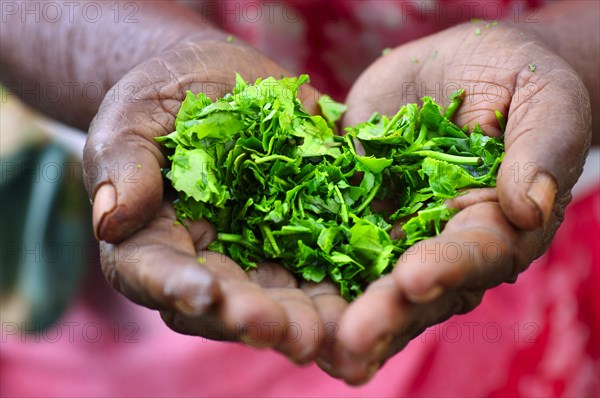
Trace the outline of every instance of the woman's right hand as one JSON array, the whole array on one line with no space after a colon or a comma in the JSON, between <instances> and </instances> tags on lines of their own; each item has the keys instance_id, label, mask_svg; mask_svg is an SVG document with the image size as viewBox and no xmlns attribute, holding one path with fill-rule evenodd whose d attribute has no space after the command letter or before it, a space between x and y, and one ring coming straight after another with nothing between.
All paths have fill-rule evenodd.
<instances>
[{"instance_id":1,"label":"woman's right hand","mask_svg":"<svg viewBox=\"0 0 600 398\"><path fill-rule=\"evenodd\" d=\"M248 46L228 43L222 39L184 42L153 57L130 71L108 92L91 126L84 154L84 172L87 190L93 201L93 220L95 236L100 240L102 270L111 284L131 300L159 311L166 324L176 331L221 340L238 340L257 347L272 347L296 362L304 363L314 359L326 338L326 326L335 324L346 304L333 285L298 283L295 277L281 267L263 263L257 270L245 272L227 256L205 251L208 244L216 238L214 228L205 220L195 221L187 228L175 222L175 215L169 199L164 196L161 168L167 165L165 157L154 138L170 133L174 128L175 118L187 90L204 93L215 99L231 91L235 82L235 71L251 82L259 77L280 76L287 73L280 67ZM318 93L310 87L301 92L301 98L309 111L314 111Z\"/></svg>"}]
</instances>

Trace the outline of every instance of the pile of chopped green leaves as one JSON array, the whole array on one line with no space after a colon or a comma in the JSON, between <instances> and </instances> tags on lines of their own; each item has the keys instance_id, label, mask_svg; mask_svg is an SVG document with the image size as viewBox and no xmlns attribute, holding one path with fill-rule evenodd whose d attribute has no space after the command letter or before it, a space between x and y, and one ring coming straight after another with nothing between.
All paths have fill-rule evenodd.
<instances>
[{"instance_id":1,"label":"pile of chopped green leaves","mask_svg":"<svg viewBox=\"0 0 600 398\"><path fill-rule=\"evenodd\" d=\"M375 113L368 121L346 129L346 136L335 135L332 129L346 108L325 96L319 101L323 116L310 116L297 97L299 86L308 81L308 77L258 80L251 86L237 74L234 91L213 102L202 93L195 95L188 91L175 122L176 132L156 139L170 150L171 167L163 171L180 195L173 205L181 221L205 218L216 226L218 237L208 249L226 254L247 270L266 260L277 260L290 271L309 281L319 282L328 277L337 284L343 297L350 300L360 295L366 285L391 269L401 254L414 243L438 234L455 212L442 205L444 200L457 196L462 188L495 186L497 171L504 154L503 139L487 137L478 126L469 134L450 121L462 101L463 90L453 93L448 109L442 109L431 97L422 98L423 105L410 104L403 106L391 119ZM376 212L371 205L375 199L391 201L396 210L392 212ZM403 221L401 239L392 239L389 234L394 222Z\"/></svg>"}]
</instances>

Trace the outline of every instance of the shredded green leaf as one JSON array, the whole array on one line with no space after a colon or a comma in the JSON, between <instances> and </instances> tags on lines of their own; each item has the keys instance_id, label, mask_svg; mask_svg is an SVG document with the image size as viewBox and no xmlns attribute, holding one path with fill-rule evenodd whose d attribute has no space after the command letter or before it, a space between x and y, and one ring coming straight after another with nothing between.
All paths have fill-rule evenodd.
<instances>
[{"instance_id":1,"label":"shredded green leaf","mask_svg":"<svg viewBox=\"0 0 600 398\"><path fill-rule=\"evenodd\" d=\"M495 110L495 115L500 127L501 130L504 134L504 132L506 128L506 120L504 116L499 110Z\"/></svg>"},{"instance_id":2,"label":"shredded green leaf","mask_svg":"<svg viewBox=\"0 0 600 398\"><path fill-rule=\"evenodd\" d=\"M173 205L181 222L205 218L216 226L218 237L208 248L228 255L245 269L255 268L263 260L276 260L293 273L309 281L320 282L328 278L338 285L342 296L348 300L356 298L370 282L390 271L400 255L414 243L438 234L455 212L445 207L443 201L458 195L460 188L495 186L497 171L504 154L503 139L485 136L478 125L469 135L450 121L465 94L461 89L451 96L451 103L445 110L431 98L424 96L422 108L414 104L406 104L391 118L375 114L367 121L346 129L346 136L336 136L332 129L347 108L324 95L319 102L323 116L310 116L297 98L298 88L309 80L306 75L278 80L272 77L249 84L238 74L233 92L213 102L205 95L188 92L177 116L174 133L155 139L167 148L171 165L162 172L179 194ZM395 212L374 211L370 205L376 200L386 200L394 204ZM389 234L395 222L402 223L402 238L392 239Z\"/></svg>"}]
</instances>

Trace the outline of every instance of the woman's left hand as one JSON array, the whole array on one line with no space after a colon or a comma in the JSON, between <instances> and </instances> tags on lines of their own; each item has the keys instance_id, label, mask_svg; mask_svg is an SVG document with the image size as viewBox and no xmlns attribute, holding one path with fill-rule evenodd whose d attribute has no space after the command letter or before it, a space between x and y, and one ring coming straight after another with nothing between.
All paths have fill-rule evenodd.
<instances>
[{"instance_id":1,"label":"woman's left hand","mask_svg":"<svg viewBox=\"0 0 600 398\"><path fill-rule=\"evenodd\" d=\"M497 188L474 191L453 201L452 205L463 209L446 226L442 235L419 243L403 254L392 273L371 284L363 295L350 305L341 317L335 345L322 354L318 364L327 372L352 384L360 384L368 381L380 366L426 328L443 321L455 314L471 311L480 303L486 290L505 282L513 283L529 264L546 250L562 219L573 186L581 172L591 135L590 99L585 86L567 62L549 49L536 37L500 23L492 26L465 24L399 47L377 61L358 78L347 100L349 108L344 123L349 126L366 119L375 111L391 116L403 103L416 102L421 96L428 95L444 101L457 88L465 88L466 96L455 117L455 122L460 126L467 124L472 128L476 122L490 135L501 135L494 111L498 110L508 117L505 135L506 155L498 176Z\"/></svg>"}]
</instances>

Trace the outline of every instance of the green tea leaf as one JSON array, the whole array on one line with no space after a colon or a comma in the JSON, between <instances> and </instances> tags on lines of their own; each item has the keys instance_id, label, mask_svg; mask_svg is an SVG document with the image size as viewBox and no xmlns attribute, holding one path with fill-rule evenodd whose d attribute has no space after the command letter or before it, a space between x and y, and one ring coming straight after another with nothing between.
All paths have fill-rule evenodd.
<instances>
[{"instance_id":1,"label":"green tea leaf","mask_svg":"<svg viewBox=\"0 0 600 398\"><path fill-rule=\"evenodd\" d=\"M470 135L449 121L460 105L464 93L461 89L452 95L450 105L445 111L432 98L424 97L422 107L412 104L403 105L391 119L376 113L367 121L348 128L346 137L336 136L332 129L347 108L324 95L319 101L323 116L310 116L297 97L299 87L308 81L308 76L277 79L272 77L249 84L238 74L233 92L213 102L205 95L188 92L175 121L173 133L155 139L165 147L171 164L162 172L180 196L172 204L180 221L206 219L215 225L218 240L210 244L209 249L228 255L244 269L254 268L263 260L277 261L300 278L318 283L327 278L339 286L340 294L349 301L356 298L370 282L390 271L402 253L414 243L440 233L454 212L443 205L444 199L454 197L464 188L495 185L497 171L504 155L503 139L485 136L477 124ZM386 199L395 206L395 210L380 213L370 207L377 199ZM388 233L396 221L403 221L404 238L392 240Z\"/></svg>"}]
</instances>

